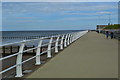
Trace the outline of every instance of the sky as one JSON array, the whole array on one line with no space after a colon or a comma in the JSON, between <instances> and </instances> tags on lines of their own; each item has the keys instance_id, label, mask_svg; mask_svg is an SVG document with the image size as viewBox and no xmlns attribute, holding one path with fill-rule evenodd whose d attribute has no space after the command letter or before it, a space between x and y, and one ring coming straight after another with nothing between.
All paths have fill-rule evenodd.
<instances>
[{"instance_id":1,"label":"sky","mask_svg":"<svg viewBox=\"0 0 120 80\"><path fill-rule=\"evenodd\" d=\"M3 31L7 31L26 30L79 30L92 29L96 29L96 25L99 24L108 24L109 20L109 16L111 19L111 23L113 24L117 24L118 22L118 3L116 2L3 2L2 5L2 29Z\"/></svg>"},{"instance_id":2,"label":"sky","mask_svg":"<svg viewBox=\"0 0 120 80\"><path fill-rule=\"evenodd\" d=\"M3 2L119 2L119 0L0 0Z\"/></svg>"}]
</instances>

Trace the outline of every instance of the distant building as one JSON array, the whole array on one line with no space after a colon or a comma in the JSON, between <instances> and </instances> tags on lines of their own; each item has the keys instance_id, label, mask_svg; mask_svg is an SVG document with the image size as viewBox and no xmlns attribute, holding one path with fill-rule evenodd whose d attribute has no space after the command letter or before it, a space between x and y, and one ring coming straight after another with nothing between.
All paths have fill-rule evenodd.
<instances>
[{"instance_id":1,"label":"distant building","mask_svg":"<svg viewBox=\"0 0 120 80\"><path fill-rule=\"evenodd\" d=\"M109 25L97 25L96 30L100 32L99 33L106 27Z\"/></svg>"}]
</instances>

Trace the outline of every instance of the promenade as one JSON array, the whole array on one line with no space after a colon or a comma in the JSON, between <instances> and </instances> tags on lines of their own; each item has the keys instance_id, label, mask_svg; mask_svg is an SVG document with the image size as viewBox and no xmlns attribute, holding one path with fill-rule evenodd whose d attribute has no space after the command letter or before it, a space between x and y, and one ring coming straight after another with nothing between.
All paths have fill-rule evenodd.
<instances>
[{"instance_id":1,"label":"promenade","mask_svg":"<svg viewBox=\"0 0 120 80\"><path fill-rule=\"evenodd\" d=\"M28 76L27 78L117 78L118 76L118 41L115 39L107 39L106 40L105 35L101 34L97 34L96 32L89 32L89 33L83 36L77 40L68 47L66 48L62 51L58 53L58 55L53 58L47 63L37 70Z\"/></svg>"}]
</instances>

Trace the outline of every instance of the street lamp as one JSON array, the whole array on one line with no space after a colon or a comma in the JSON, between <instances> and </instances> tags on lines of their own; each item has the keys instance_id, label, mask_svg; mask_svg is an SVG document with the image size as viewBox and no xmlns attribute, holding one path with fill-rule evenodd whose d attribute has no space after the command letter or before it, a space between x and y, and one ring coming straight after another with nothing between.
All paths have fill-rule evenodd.
<instances>
[{"instance_id":1,"label":"street lamp","mask_svg":"<svg viewBox=\"0 0 120 80\"><path fill-rule=\"evenodd\" d=\"M107 14L109 15L109 21L108 25L111 25L111 14Z\"/></svg>"}]
</instances>

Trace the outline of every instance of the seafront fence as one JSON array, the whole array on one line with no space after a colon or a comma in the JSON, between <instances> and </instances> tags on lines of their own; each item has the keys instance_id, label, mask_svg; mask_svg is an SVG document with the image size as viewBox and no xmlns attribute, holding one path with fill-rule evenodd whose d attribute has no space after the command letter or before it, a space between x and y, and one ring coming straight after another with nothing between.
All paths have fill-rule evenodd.
<instances>
[{"instance_id":1,"label":"seafront fence","mask_svg":"<svg viewBox=\"0 0 120 80\"><path fill-rule=\"evenodd\" d=\"M47 53L47 58L51 58L52 57L51 53L52 55L51 50L54 49L55 49L55 53L58 53L59 49L61 50L69 45L78 39L82 36L86 34L88 31L79 31L81 32L76 32L65 34L57 35L46 37L42 37L38 39L24 40L19 42L11 43L3 45L0 45L0 47L8 46L16 44L20 44L19 52L14 54L13 54L0 58L0 61L16 56L17 56L16 60L16 64L8 68L1 71L0 70L0 75L1 75L6 72L14 68L16 68L16 76L14 77L22 77L23 75L22 69L23 69L22 65L25 65L23 64L33 59L36 59L36 64L34 65L40 65L41 63L40 56L43 54ZM23 61L22 62L23 57L23 53L24 54L29 51L31 51L32 50L36 50L36 55L29 58ZM33 42L34 41L38 42L38 46L36 46L36 47L25 50L24 50L26 43L31 42ZM41 47L43 47L44 46L49 46L46 48L48 49L42 52L41 51ZM49 42L44 44L43 45L43 41L46 39L50 41ZM55 43L54 47L51 47L53 43ZM2 68L2 65L1 66Z\"/></svg>"}]
</instances>

